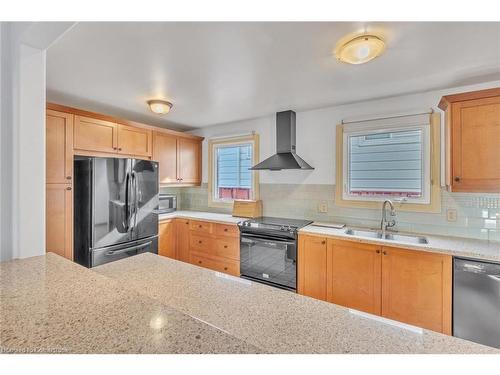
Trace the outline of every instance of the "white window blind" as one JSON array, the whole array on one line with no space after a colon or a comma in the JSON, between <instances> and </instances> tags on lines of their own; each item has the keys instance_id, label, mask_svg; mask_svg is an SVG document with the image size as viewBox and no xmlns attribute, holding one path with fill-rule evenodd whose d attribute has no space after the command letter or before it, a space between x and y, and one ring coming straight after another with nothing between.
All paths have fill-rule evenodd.
<instances>
[{"instance_id":1,"label":"white window blind","mask_svg":"<svg viewBox=\"0 0 500 375\"><path fill-rule=\"evenodd\" d=\"M399 198L428 204L430 188L430 158L429 115L415 115L359 122L345 125L344 134L343 172L344 182L344 199L350 199L381 200L389 198Z\"/></svg>"}]
</instances>

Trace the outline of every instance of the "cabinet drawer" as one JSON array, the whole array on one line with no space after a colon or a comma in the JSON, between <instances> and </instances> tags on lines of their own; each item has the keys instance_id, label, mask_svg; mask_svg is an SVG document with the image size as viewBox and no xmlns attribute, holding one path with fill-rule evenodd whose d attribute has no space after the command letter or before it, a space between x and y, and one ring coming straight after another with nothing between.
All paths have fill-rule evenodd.
<instances>
[{"instance_id":1,"label":"cabinet drawer","mask_svg":"<svg viewBox=\"0 0 500 375\"><path fill-rule=\"evenodd\" d=\"M239 239L233 238L218 238L215 243L215 255L222 257L229 258L236 260L239 260L240 258Z\"/></svg>"},{"instance_id":2,"label":"cabinet drawer","mask_svg":"<svg viewBox=\"0 0 500 375\"><path fill-rule=\"evenodd\" d=\"M212 251L213 239L209 237L192 233L191 232L189 238L190 250L197 251L205 253L212 253Z\"/></svg>"},{"instance_id":3,"label":"cabinet drawer","mask_svg":"<svg viewBox=\"0 0 500 375\"><path fill-rule=\"evenodd\" d=\"M228 224L216 224L216 234L217 236L238 237L240 235L238 227L236 225Z\"/></svg>"},{"instance_id":4,"label":"cabinet drawer","mask_svg":"<svg viewBox=\"0 0 500 375\"><path fill-rule=\"evenodd\" d=\"M190 220L190 230L200 232L200 233L211 234L214 232L214 223L209 222L199 221L192 220L191 222Z\"/></svg>"},{"instance_id":5,"label":"cabinet drawer","mask_svg":"<svg viewBox=\"0 0 500 375\"><path fill-rule=\"evenodd\" d=\"M230 260L221 260L208 257L195 253L190 253L190 263L219 272L230 274L234 276L239 276L240 273L239 268L239 262Z\"/></svg>"}]
</instances>

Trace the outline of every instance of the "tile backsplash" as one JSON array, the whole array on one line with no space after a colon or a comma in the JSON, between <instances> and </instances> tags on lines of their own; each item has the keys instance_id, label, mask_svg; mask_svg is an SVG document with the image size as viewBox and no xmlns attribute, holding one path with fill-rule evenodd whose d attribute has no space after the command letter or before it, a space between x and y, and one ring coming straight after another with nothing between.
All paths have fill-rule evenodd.
<instances>
[{"instance_id":1,"label":"tile backsplash","mask_svg":"<svg viewBox=\"0 0 500 375\"><path fill-rule=\"evenodd\" d=\"M396 221L398 230L442 235L446 235L500 241L500 194L490 194L450 193L442 188L442 208L441 213L421 213L397 211ZM334 204L335 185L289 184L260 184L260 193L263 204L263 214L267 216L273 216L293 218L303 218L318 221L343 223L374 228L380 226L380 210L339 207ZM160 188L162 192L176 194L178 198L178 209L183 210L208 211L230 213L232 209L225 209L208 207L208 190L206 182L201 187L185 188ZM447 220L447 212L450 208L456 210L457 214L456 221L451 222ZM318 212L318 206L322 203L326 203L329 211L325 213Z\"/></svg>"}]
</instances>

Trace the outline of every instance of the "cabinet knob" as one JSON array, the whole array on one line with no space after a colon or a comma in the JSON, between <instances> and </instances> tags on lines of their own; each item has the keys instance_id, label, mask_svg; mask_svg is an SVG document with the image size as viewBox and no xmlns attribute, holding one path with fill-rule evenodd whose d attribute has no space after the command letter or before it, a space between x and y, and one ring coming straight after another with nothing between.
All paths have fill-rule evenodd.
<instances>
[{"instance_id":1,"label":"cabinet knob","mask_svg":"<svg viewBox=\"0 0 500 375\"><path fill-rule=\"evenodd\" d=\"M227 249L229 247L226 245L224 245L224 248Z\"/></svg>"},{"instance_id":2,"label":"cabinet knob","mask_svg":"<svg viewBox=\"0 0 500 375\"><path fill-rule=\"evenodd\" d=\"M454 178L455 183L456 182L460 182L461 178L457 176L457 177Z\"/></svg>"},{"instance_id":3,"label":"cabinet knob","mask_svg":"<svg viewBox=\"0 0 500 375\"><path fill-rule=\"evenodd\" d=\"M321 242L322 245L326 244L326 241L324 240L322 241Z\"/></svg>"},{"instance_id":4,"label":"cabinet knob","mask_svg":"<svg viewBox=\"0 0 500 375\"><path fill-rule=\"evenodd\" d=\"M117 150L117 147L113 147L113 150Z\"/></svg>"},{"instance_id":5,"label":"cabinet knob","mask_svg":"<svg viewBox=\"0 0 500 375\"><path fill-rule=\"evenodd\" d=\"M199 228L202 228L202 225L199 225Z\"/></svg>"},{"instance_id":6,"label":"cabinet knob","mask_svg":"<svg viewBox=\"0 0 500 375\"><path fill-rule=\"evenodd\" d=\"M66 176L66 177L67 180L71 180L73 178L70 176Z\"/></svg>"},{"instance_id":7,"label":"cabinet knob","mask_svg":"<svg viewBox=\"0 0 500 375\"><path fill-rule=\"evenodd\" d=\"M187 221L184 223L188 225L189 223L189 221Z\"/></svg>"},{"instance_id":8,"label":"cabinet knob","mask_svg":"<svg viewBox=\"0 0 500 375\"><path fill-rule=\"evenodd\" d=\"M118 151L122 151L122 148L118 148Z\"/></svg>"},{"instance_id":9,"label":"cabinet knob","mask_svg":"<svg viewBox=\"0 0 500 375\"><path fill-rule=\"evenodd\" d=\"M227 232L229 230L226 228L224 228L224 231Z\"/></svg>"},{"instance_id":10,"label":"cabinet knob","mask_svg":"<svg viewBox=\"0 0 500 375\"><path fill-rule=\"evenodd\" d=\"M376 252L378 255L380 252L380 250L377 249Z\"/></svg>"},{"instance_id":11,"label":"cabinet knob","mask_svg":"<svg viewBox=\"0 0 500 375\"><path fill-rule=\"evenodd\" d=\"M389 254L385 251L381 252L384 254L382 255L387 255Z\"/></svg>"},{"instance_id":12,"label":"cabinet knob","mask_svg":"<svg viewBox=\"0 0 500 375\"><path fill-rule=\"evenodd\" d=\"M200 260L197 262L200 264L202 264L202 261Z\"/></svg>"},{"instance_id":13,"label":"cabinet knob","mask_svg":"<svg viewBox=\"0 0 500 375\"><path fill-rule=\"evenodd\" d=\"M67 187L66 190L72 190L72 188L71 187Z\"/></svg>"},{"instance_id":14,"label":"cabinet knob","mask_svg":"<svg viewBox=\"0 0 500 375\"><path fill-rule=\"evenodd\" d=\"M197 242L200 244L203 242L200 240Z\"/></svg>"},{"instance_id":15,"label":"cabinet knob","mask_svg":"<svg viewBox=\"0 0 500 375\"><path fill-rule=\"evenodd\" d=\"M227 271L228 269L228 267L223 267L225 268L223 269Z\"/></svg>"}]
</instances>

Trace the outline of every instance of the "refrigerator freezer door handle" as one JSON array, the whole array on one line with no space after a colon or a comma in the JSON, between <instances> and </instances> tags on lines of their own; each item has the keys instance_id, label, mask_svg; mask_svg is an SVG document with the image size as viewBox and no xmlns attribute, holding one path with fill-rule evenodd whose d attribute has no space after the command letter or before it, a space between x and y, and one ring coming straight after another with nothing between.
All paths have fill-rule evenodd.
<instances>
[{"instance_id":1,"label":"refrigerator freezer door handle","mask_svg":"<svg viewBox=\"0 0 500 375\"><path fill-rule=\"evenodd\" d=\"M111 256L125 252L142 249L143 248L150 246L152 242L150 241L148 242L143 244L130 247L118 250L110 251L109 250L106 254L107 256Z\"/></svg>"}]
</instances>

